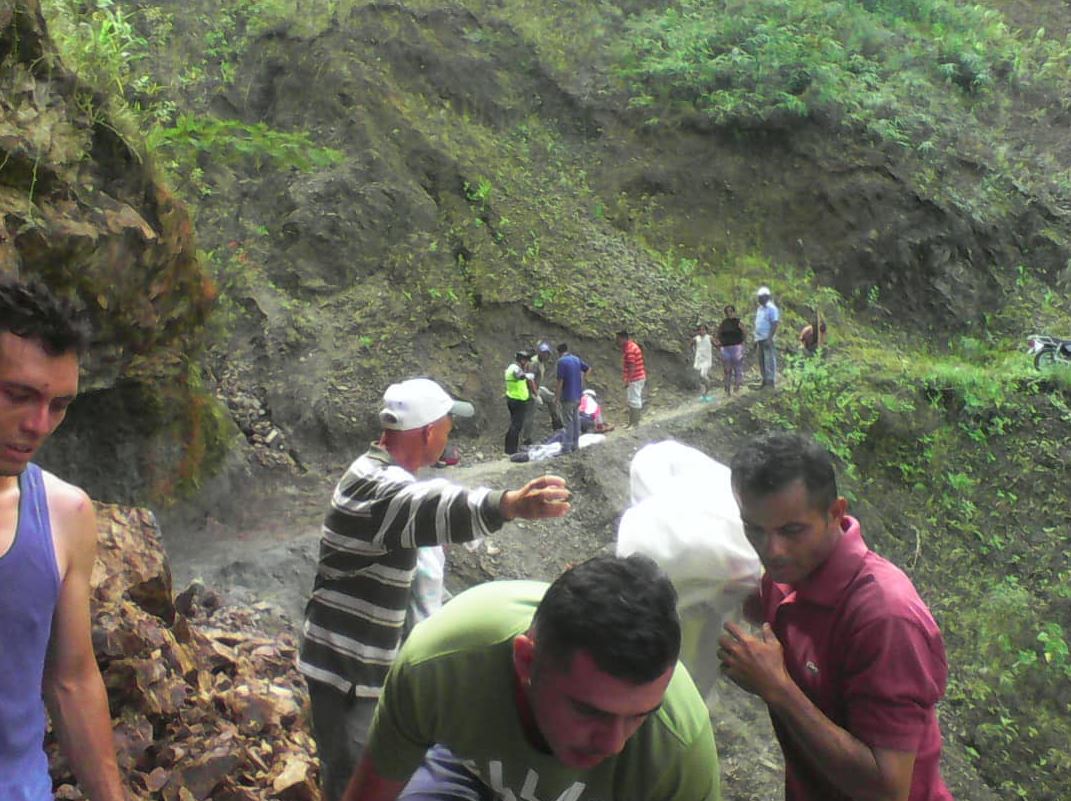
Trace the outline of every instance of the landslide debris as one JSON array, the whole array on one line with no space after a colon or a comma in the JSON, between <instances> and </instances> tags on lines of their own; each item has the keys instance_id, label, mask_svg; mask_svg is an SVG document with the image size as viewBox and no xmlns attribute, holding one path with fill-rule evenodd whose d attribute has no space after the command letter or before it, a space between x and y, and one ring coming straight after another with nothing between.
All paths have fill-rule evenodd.
<instances>
[{"instance_id":1,"label":"landslide debris","mask_svg":"<svg viewBox=\"0 0 1071 801\"><path fill-rule=\"evenodd\" d=\"M292 632L268 633L261 626L258 608L221 606L220 596L196 583L174 598L170 571L154 516L146 510L99 504L97 508L99 535L98 561L92 577L93 646L108 691L118 762L131 798L140 801L257 801L261 799L319 801L315 746L304 724L308 690L295 667L296 643ZM47 745L58 799L83 799L53 738Z\"/></svg>"}]
</instances>

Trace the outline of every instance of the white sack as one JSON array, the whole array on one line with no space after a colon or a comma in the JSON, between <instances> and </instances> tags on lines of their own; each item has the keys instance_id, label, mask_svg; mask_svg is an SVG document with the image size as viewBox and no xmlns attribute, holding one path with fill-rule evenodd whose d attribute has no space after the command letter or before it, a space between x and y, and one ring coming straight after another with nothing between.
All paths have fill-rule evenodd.
<instances>
[{"instance_id":1,"label":"white sack","mask_svg":"<svg viewBox=\"0 0 1071 801\"><path fill-rule=\"evenodd\" d=\"M678 492L689 489L703 497L708 493L716 493L718 497L710 499L719 506L724 503L732 504L730 517L736 517L736 508L731 489L729 468L696 449L672 440L653 443L640 449L632 459L630 470L631 497L633 506L653 495L669 492Z\"/></svg>"},{"instance_id":2,"label":"white sack","mask_svg":"<svg viewBox=\"0 0 1071 801\"><path fill-rule=\"evenodd\" d=\"M631 490L633 503L619 523L616 552L623 557L637 552L653 558L668 574L679 594L678 605L684 631L682 657L703 693L710 689L717 671L716 658L717 639L726 620L741 619L743 601L758 589L762 563L746 538L731 489L729 468L695 449L670 440L645 446L634 457L631 467Z\"/></svg>"}]
</instances>

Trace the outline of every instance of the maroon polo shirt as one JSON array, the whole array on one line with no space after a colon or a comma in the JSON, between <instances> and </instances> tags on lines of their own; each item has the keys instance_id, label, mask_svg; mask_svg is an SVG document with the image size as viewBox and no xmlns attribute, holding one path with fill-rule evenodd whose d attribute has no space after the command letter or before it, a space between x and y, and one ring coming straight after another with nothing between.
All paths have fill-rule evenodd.
<instances>
[{"instance_id":1,"label":"maroon polo shirt","mask_svg":"<svg viewBox=\"0 0 1071 801\"><path fill-rule=\"evenodd\" d=\"M797 586L778 584L765 575L762 584L764 615L783 646L786 667L793 680L826 716L870 747L917 753L909 801L952 801L939 771L941 736L934 708L946 689L947 664L941 632L907 575L865 546L858 521L846 516L842 523L844 534L828 559ZM815 769L774 715L772 718L786 760L786 801L850 801Z\"/></svg>"}]
</instances>

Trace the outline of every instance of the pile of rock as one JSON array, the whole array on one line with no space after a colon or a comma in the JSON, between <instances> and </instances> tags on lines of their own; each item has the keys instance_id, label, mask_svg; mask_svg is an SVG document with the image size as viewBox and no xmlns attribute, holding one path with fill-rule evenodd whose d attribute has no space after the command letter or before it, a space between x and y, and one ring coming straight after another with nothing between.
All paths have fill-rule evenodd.
<instances>
[{"instance_id":1,"label":"pile of rock","mask_svg":"<svg viewBox=\"0 0 1071 801\"><path fill-rule=\"evenodd\" d=\"M256 386L251 389L246 386L235 367L228 364L223 367L218 383L216 393L218 399L226 404L235 422L252 447L254 457L260 465L267 467L281 467L298 473L302 469L289 446L284 433L273 423L264 387Z\"/></svg>"},{"instance_id":2,"label":"pile of rock","mask_svg":"<svg viewBox=\"0 0 1071 801\"><path fill-rule=\"evenodd\" d=\"M306 721L307 689L295 666L296 642L288 632L270 637L258 628L255 609L221 608L219 597L196 584L173 600L170 573L152 514L144 510L97 505L101 545L93 578L93 642L111 703L117 757L132 799L140 801L257 801L267 799L318 801L317 764ZM54 743L48 744L58 799L82 799Z\"/></svg>"}]
</instances>

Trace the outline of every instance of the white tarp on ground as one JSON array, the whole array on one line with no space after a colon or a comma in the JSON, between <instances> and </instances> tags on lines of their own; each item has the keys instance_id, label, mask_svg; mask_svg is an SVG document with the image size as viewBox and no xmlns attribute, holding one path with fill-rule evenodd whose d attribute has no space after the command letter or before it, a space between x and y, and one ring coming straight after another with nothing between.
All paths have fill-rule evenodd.
<instances>
[{"instance_id":1,"label":"white tarp on ground","mask_svg":"<svg viewBox=\"0 0 1071 801\"><path fill-rule=\"evenodd\" d=\"M762 564L745 536L731 488L729 468L699 451L675 441L669 440L644 446L633 458L630 469L632 505L625 513L618 527L617 554L624 556L639 552L654 559L667 573L677 589L683 631L682 658L704 695L712 689L718 670L716 645L725 620L740 619L743 600L757 590Z\"/></svg>"},{"instance_id":2,"label":"white tarp on ground","mask_svg":"<svg viewBox=\"0 0 1071 801\"><path fill-rule=\"evenodd\" d=\"M527 451L529 461L542 461L561 455L562 447L560 442L553 442L529 447ZM607 435L599 433L588 433L579 435L578 447L582 449L605 441Z\"/></svg>"}]
</instances>

